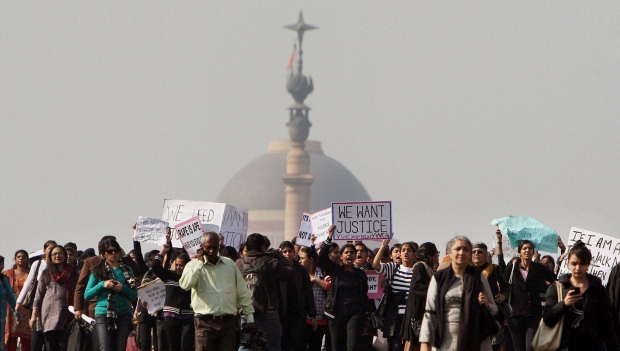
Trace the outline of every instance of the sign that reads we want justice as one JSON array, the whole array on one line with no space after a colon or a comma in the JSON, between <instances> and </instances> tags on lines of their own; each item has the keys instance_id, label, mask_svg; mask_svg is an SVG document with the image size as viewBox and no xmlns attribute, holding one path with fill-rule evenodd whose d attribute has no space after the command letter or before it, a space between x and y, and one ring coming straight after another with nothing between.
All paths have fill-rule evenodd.
<instances>
[{"instance_id":1,"label":"sign that reads we want justice","mask_svg":"<svg viewBox=\"0 0 620 351\"><path fill-rule=\"evenodd\" d=\"M377 201L375 202L336 202L332 203L332 222L336 227L334 234L334 240L375 240L390 239L392 231L391 201Z\"/></svg>"}]
</instances>

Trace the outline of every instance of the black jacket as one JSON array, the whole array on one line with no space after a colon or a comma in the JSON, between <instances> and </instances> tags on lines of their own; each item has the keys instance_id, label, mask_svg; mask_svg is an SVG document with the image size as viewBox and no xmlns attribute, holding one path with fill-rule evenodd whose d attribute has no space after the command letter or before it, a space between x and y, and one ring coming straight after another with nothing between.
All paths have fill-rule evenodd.
<instances>
[{"instance_id":1,"label":"black jacket","mask_svg":"<svg viewBox=\"0 0 620 351\"><path fill-rule=\"evenodd\" d=\"M552 282L556 280L555 274L543 265L535 262L531 262L528 272L527 281L524 281L520 269L521 259L517 259L514 270L512 261L507 265L505 274L508 284L505 295L509 300L513 311L512 316L542 316L541 294L545 294L547 290L547 286L546 282Z\"/></svg>"},{"instance_id":2,"label":"black jacket","mask_svg":"<svg viewBox=\"0 0 620 351\"><path fill-rule=\"evenodd\" d=\"M606 290L599 278L589 274L587 274L589 285L588 289L583 293L584 311L584 319L585 325L593 343L592 350L618 350L618 346L613 329L612 316L609 299ZM546 294L546 306L543 318L544 323L551 327L555 325L569 308L565 306L563 301L558 302L557 284L553 283L549 287ZM569 347L569 339L572 328L570 324L565 322L562 335L561 349ZM571 274L563 274L559 280L563 287L562 295L563 299L568 293L571 286L570 280Z\"/></svg>"},{"instance_id":3,"label":"black jacket","mask_svg":"<svg viewBox=\"0 0 620 351\"><path fill-rule=\"evenodd\" d=\"M326 301L325 313L329 318L329 315L335 316L336 306L333 305L337 302L337 297L339 278L340 274L346 269L345 266L334 262L329 259L329 244L325 241L322 245L319 257L318 267L322 269L325 273L331 277L331 286ZM362 301L362 307L365 312L367 312L368 300L368 279L366 273L359 268L353 267L353 271L360 285L360 301Z\"/></svg>"},{"instance_id":4,"label":"black jacket","mask_svg":"<svg viewBox=\"0 0 620 351\"><path fill-rule=\"evenodd\" d=\"M620 341L620 265L615 265L611 270L609 279L606 287L610 301L611 305L611 309L616 337Z\"/></svg>"},{"instance_id":5,"label":"black jacket","mask_svg":"<svg viewBox=\"0 0 620 351\"><path fill-rule=\"evenodd\" d=\"M299 314L304 318L312 318L316 317L316 310L313 291L308 271L298 262L294 260L292 266L285 265L285 270L292 270L289 280L283 283L289 285L293 283L297 298L296 304ZM283 314L286 314L286 310L291 304L285 301ZM290 285L286 287L291 289ZM280 297L284 299L284 295Z\"/></svg>"}]
</instances>

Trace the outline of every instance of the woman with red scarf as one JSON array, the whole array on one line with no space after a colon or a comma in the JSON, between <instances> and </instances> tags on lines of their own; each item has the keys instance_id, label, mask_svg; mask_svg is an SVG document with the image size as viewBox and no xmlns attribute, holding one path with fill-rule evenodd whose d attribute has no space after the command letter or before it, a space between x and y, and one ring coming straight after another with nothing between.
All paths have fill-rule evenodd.
<instances>
[{"instance_id":1,"label":"woman with red scarf","mask_svg":"<svg viewBox=\"0 0 620 351\"><path fill-rule=\"evenodd\" d=\"M6 351L16 351L18 338L20 338L22 351L31 351L31 343L32 331L28 324L31 314L29 309L22 309L21 314L21 318L17 319L13 314L8 314L6 321L5 337ZM29 257L27 251L23 250L17 250L14 257L15 265L2 273L8 277L12 291L15 296L19 296L20 293L28 276L29 270Z\"/></svg>"},{"instance_id":2,"label":"woman with red scarf","mask_svg":"<svg viewBox=\"0 0 620 351\"><path fill-rule=\"evenodd\" d=\"M77 271L75 271L73 266L65 264L67 255L65 248L61 246L55 246L49 252L48 256L46 257L47 267L44 271L38 285L33 307L30 324L33 328L38 317L40 325L44 334L46 350L64 350L66 345L64 338L65 330L72 318L68 310L68 306L72 304L75 287L78 277Z\"/></svg>"}]
</instances>

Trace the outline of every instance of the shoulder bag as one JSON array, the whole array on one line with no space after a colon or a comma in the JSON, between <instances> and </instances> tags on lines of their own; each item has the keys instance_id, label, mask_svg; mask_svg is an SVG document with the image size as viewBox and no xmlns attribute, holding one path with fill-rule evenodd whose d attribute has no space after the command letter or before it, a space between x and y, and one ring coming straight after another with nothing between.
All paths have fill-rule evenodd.
<instances>
[{"instance_id":1,"label":"shoulder bag","mask_svg":"<svg viewBox=\"0 0 620 351\"><path fill-rule=\"evenodd\" d=\"M33 305L39 281L38 276L39 269L41 264L41 260L39 260L34 275L33 280L27 293L22 303L23 307L29 310L31 310Z\"/></svg>"},{"instance_id":2,"label":"shoulder bag","mask_svg":"<svg viewBox=\"0 0 620 351\"><path fill-rule=\"evenodd\" d=\"M532 342L532 345L535 351L551 351L558 350L561 345L562 334L564 322L564 314L559 321L552 327L547 326L541 318L541 321ZM556 281L556 287L558 295L558 304L562 299L562 284L558 281Z\"/></svg>"}]
</instances>

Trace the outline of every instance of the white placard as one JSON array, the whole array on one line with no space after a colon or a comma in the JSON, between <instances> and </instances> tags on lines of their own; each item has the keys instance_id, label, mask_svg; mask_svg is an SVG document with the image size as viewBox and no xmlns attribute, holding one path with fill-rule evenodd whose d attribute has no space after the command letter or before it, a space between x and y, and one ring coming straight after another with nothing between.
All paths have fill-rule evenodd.
<instances>
[{"instance_id":1,"label":"white placard","mask_svg":"<svg viewBox=\"0 0 620 351\"><path fill-rule=\"evenodd\" d=\"M570 232L566 243L567 249L567 254L575 243L579 240L585 243L587 247L592 253L592 260L588 272L589 273L598 277L602 280L604 286L609 281L609 275L612 269L619 261L620 247L620 239L606 235L594 232L573 227ZM560 268L559 274L571 273L568 264L568 256L563 261Z\"/></svg>"},{"instance_id":2,"label":"white placard","mask_svg":"<svg viewBox=\"0 0 620 351\"><path fill-rule=\"evenodd\" d=\"M205 231L213 231L217 233L221 233L224 237L226 246L232 246L238 249L240 243L244 241L247 234L248 220L248 209L239 209L234 206L222 203L205 202L185 200L175 200L165 199L162 218L165 221L169 222L172 227L191 218L198 216L203 226ZM183 247L177 234L174 230L171 236L173 247Z\"/></svg>"},{"instance_id":3,"label":"white placard","mask_svg":"<svg viewBox=\"0 0 620 351\"><path fill-rule=\"evenodd\" d=\"M334 240L375 240L390 239L392 231L391 206L391 201L377 201L373 202L336 202L332 203L332 221L336 226L333 237Z\"/></svg>"},{"instance_id":4,"label":"white placard","mask_svg":"<svg viewBox=\"0 0 620 351\"><path fill-rule=\"evenodd\" d=\"M201 237L203 236L204 230L202 225L198 216L196 216L175 226L176 232L184 248L190 257L195 257L197 250L201 248Z\"/></svg>"},{"instance_id":5,"label":"white placard","mask_svg":"<svg viewBox=\"0 0 620 351\"><path fill-rule=\"evenodd\" d=\"M325 239L327 239L329 233L328 230L332 223L331 207L317 212L311 215L311 220L312 234L316 236L315 242L315 246L318 248Z\"/></svg>"},{"instance_id":6,"label":"white placard","mask_svg":"<svg viewBox=\"0 0 620 351\"><path fill-rule=\"evenodd\" d=\"M300 222L298 233L296 240L296 244L300 246L310 247L312 244L311 240L312 230L310 218L312 214L304 212L301 217Z\"/></svg>"},{"instance_id":7,"label":"white placard","mask_svg":"<svg viewBox=\"0 0 620 351\"><path fill-rule=\"evenodd\" d=\"M153 243L158 245L162 245L166 243L166 234L169 223L165 221L140 216L136 224L136 229L134 232L134 241L145 242Z\"/></svg>"},{"instance_id":8,"label":"white placard","mask_svg":"<svg viewBox=\"0 0 620 351\"><path fill-rule=\"evenodd\" d=\"M160 279L156 279L138 288L138 296L140 300L147 303L146 309L147 308L149 315L159 310L163 309L165 301L166 296L166 292L165 285Z\"/></svg>"}]
</instances>

